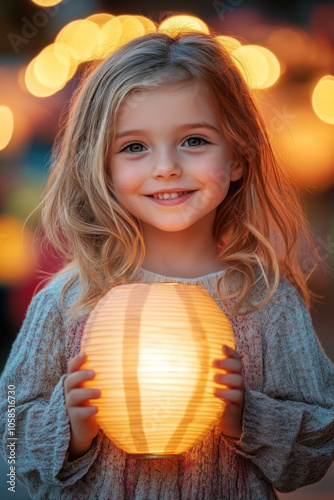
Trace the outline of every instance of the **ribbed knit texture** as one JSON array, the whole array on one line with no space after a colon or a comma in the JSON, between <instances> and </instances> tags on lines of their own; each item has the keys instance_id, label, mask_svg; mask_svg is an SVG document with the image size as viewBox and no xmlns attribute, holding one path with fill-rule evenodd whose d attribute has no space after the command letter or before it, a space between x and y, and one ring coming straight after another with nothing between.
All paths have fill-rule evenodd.
<instances>
[{"instance_id":1,"label":"ribbed knit texture","mask_svg":"<svg viewBox=\"0 0 334 500\"><path fill-rule=\"evenodd\" d=\"M310 317L304 303L294 288L283 278L270 302L259 310L245 316L232 316L222 305L216 293L217 281L223 271L192 279L166 277L140 268L136 282L178 282L203 286L225 312L232 323L237 349L242 361L245 384L245 395L242 437L238 440L225 437L215 428L207 434L204 440L179 457L149 460L127 459L126 453L115 446L100 430L89 451L82 457L72 462L68 461L67 450L70 438L70 426L64 399L64 381L68 360L79 352L82 334L87 314L68 324L59 302L60 291L68 275L56 279L33 298L20 332L13 346L0 382L2 452L7 461L7 388L11 383L16 389L16 475L27 486L33 498L44 499L161 500L261 500L277 498L274 488L285 493L321 479L334 459L334 368L324 353L315 335ZM77 281L66 295L64 307L69 307L75 300L80 289ZM264 285L260 281L254 294Z\"/></svg>"}]
</instances>

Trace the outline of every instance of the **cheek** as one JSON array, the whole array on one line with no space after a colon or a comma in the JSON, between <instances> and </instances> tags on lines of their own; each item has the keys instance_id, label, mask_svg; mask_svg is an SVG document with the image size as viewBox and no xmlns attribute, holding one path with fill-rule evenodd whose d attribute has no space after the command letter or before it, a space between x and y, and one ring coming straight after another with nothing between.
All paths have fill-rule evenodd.
<instances>
[{"instance_id":1,"label":"cheek","mask_svg":"<svg viewBox=\"0 0 334 500\"><path fill-rule=\"evenodd\" d=\"M111 170L112 178L115 189L118 193L128 195L126 194L131 194L137 185L137 177L134 172L124 168L115 168Z\"/></svg>"},{"instance_id":2,"label":"cheek","mask_svg":"<svg viewBox=\"0 0 334 500\"><path fill-rule=\"evenodd\" d=\"M222 166L218 164L209 169L207 173L206 185L208 190L212 193L212 196L225 196L229 188L230 184L230 175L229 170L226 165Z\"/></svg>"}]
</instances>

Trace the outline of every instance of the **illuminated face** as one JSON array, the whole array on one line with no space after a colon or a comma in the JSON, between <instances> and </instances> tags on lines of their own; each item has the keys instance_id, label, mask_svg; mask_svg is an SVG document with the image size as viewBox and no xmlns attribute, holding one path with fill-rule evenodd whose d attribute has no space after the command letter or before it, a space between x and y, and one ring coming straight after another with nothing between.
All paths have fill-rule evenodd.
<instances>
[{"instance_id":1,"label":"illuminated face","mask_svg":"<svg viewBox=\"0 0 334 500\"><path fill-rule=\"evenodd\" d=\"M199 230L203 227L212 226L218 205L225 199L231 180L238 180L242 174L241 167L236 165L229 150L214 109L215 104L208 90L202 87L197 90L193 84L185 84L180 87L169 85L130 95L122 105L116 124L116 137L110 160L110 167L116 196L124 208L141 221L144 231L153 227L162 231L172 232L184 230L196 224ZM160 193L164 194L164 200L154 198ZM188 193L180 196L183 191Z\"/></svg>"}]
</instances>

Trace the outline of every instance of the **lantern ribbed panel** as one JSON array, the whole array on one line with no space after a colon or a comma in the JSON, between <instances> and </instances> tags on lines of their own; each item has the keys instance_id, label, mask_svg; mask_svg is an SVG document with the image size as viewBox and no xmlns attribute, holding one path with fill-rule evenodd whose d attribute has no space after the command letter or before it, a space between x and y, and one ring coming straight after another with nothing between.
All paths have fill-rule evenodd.
<instances>
[{"instance_id":1,"label":"lantern ribbed panel","mask_svg":"<svg viewBox=\"0 0 334 500\"><path fill-rule=\"evenodd\" d=\"M86 323L82 341L82 350L88 355L84 368L94 369L96 374L94 380L85 382L85 386L101 389L101 398L91 403L98 406L97 420L101 428L117 446L129 453L138 454L173 455L184 453L202 439L218 422L224 408L224 403L213 395L214 388L221 387L212 380L217 370L212 368L212 360L222 358L222 344L235 348L232 326L224 313L207 291L203 287L176 283L136 283L114 287L93 309Z\"/></svg>"}]
</instances>

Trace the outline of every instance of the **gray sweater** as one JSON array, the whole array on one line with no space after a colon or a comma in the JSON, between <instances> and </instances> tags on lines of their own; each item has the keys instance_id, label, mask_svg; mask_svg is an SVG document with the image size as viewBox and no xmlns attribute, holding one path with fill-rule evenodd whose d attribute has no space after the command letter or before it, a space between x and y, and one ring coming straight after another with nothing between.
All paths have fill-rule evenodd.
<instances>
[{"instance_id":1,"label":"gray sweater","mask_svg":"<svg viewBox=\"0 0 334 500\"><path fill-rule=\"evenodd\" d=\"M15 386L15 459L16 475L28 488L33 498L43 499L158 500L260 500L277 498L274 488L282 493L321 480L334 458L334 367L324 353L315 335L310 317L304 303L294 288L282 278L272 299L261 309L245 316L231 316L220 302L216 293L216 284L223 271L192 279L166 277L140 268L136 282L167 282L171 281L204 286L232 321L237 350L242 360L245 389L242 436L239 440L222 436L217 427L211 430L203 440L181 456L172 458L143 460L129 458L100 429L89 451L78 460L69 461L67 451L70 438L70 426L64 398L64 382L68 360L80 351L81 338L87 314L70 323L65 322L64 310L59 304L59 293L68 275L56 279L33 298L19 334L13 346L1 379L1 418L2 452L7 462L10 438L7 426L8 386ZM76 281L65 297L65 308L74 302L80 287Z\"/></svg>"}]
</instances>

